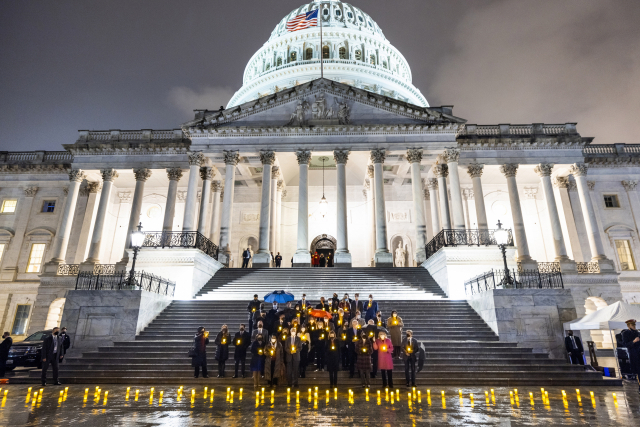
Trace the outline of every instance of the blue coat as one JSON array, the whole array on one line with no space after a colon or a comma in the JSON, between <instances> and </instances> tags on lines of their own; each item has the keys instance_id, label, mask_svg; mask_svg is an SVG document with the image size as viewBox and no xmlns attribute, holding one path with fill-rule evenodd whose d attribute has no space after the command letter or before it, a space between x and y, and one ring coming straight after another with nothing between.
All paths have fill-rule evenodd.
<instances>
[{"instance_id":1,"label":"blue coat","mask_svg":"<svg viewBox=\"0 0 640 427\"><path fill-rule=\"evenodd\" d=\"M367 322L372 319L376 321L376 314L378 310L378 305L377 301L372 301L371 306L372 307L368 307L369 302L365 301L364 303L363 301L363 307L365 311L365 322Z\"/></svg>"},{"instance_id":2,"label":"blue coat","mask_svg":"<svg viewBox=\"0 0 640 427\"><path fill-rule=\"evenodd\" d=\"M261 345L257 340L252 343L250 350L252 355L251 361L250 368L252 372L261 371L264 364L264 355L259 354L259 349L263 349L264 344Z\"/></svg>"}]
</instances>

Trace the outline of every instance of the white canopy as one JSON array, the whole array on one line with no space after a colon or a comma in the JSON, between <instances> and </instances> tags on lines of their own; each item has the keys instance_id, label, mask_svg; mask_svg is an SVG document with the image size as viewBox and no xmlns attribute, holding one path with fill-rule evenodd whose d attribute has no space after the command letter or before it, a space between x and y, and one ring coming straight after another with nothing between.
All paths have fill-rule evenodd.
<instances>
[{"instance_id":1,"label":"white canopy","mask_svg":"<svg viewBox=\"0 0 640 427\"><path fill-rule=\"evenodd\" d=\"M619 301L585 316L581 319L564 323L564 330L602 330L625 329L627 328L625 321L631 319L637 319L640 323L640 306L629 304Z\"/></svg>"}]
</instances>

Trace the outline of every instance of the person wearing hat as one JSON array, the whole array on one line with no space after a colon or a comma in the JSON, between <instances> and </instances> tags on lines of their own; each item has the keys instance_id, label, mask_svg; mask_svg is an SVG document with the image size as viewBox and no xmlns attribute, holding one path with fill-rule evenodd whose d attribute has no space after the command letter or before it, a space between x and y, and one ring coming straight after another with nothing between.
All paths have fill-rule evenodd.
<instances>
[{"instance_id":1,"label":"person wearing hat","mask_svg":"<svg viewBox=\"0 0 640 427\"><path fill-rule=\"evenodd\" d=\"M640 333L636 328L636 319L630 319L625 322L628 328L627 330L622 331L622 338L624 346L627 348L629 355L629 361L632 373L636 374L636 379L639 385L639 394L640 392Z\"/></svg>"},{"instance_id":2,"label":"person wearing hat","mask_svg":"<svg viewBox=\"0 0 640 427\"><path fill-rule=\"evenodd\" d=\"M261 303L259 299L257 294L254 294L252 302L251 300L247 307L248 316L249 330L249 335L251 335L253 330L254 320L260 313Z\"/></svg>"},{"instance_id":3,"label":"person wearing hat","mask_svg":"<svg viewBox=\"0 0 640 427\"><path fill-rule=\"evenodd\" d=\"M569 353L571 364L580 365L584 365L584 356L583 358L584 351L582 343L580 338L574 336L573 331L569 330L567 333L567 337L565 337L565 347L567 352Z\"/></svg>"}]
</instances>

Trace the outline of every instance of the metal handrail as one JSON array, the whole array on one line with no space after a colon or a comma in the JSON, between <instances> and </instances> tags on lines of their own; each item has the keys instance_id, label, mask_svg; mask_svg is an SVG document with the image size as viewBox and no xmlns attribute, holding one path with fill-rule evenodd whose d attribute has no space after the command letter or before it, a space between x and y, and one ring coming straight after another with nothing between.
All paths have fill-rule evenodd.
<instances>
[{"instance_id":1,"label":"metal handrail","mask_svg":"<svg viewBox=\"0 0 640 427\"><path fill-rule=\"evenodd\" d=\"M562 274L560 271L550 272L546 273L539 270L513 270L509 271L508 276L504 270L491 270L465 281L465 293L468 295L478 294L493 289L564 289Z\"/></svg>"},{"instance_id":2,"label":"metal handrail","mask_svg":"<svg viewBox=\"0 0 640 427\"><path fill-rule=\"evenodd\" d=\"M497 245L494 234L497 229L443 229L425 246L426 256L427 260L439 250L444 247L465 246L484 246ZM514 242L511 229L507 229L509 236L507 246L514 246Z\"/></svg>"},{"instance_id":3,"label":"metal handrail","mask_svg":"<svg viewBox=\"0 0 640 427\"><path fill-rule=\"evenodd\" d=\"M92 272L79 272L76 281L76 290L144 290L150 292L173 297L175 290L175 282L163 278L143 271L135 272L131 277L129 273L121 271L111 275L95 274Z\"/></svg>"},{"instance_id":4,"label":"metal handrail","mask_svg":"<svg viewBox=\"0 0 640 427\"><path fill-rule=\"evenodd\" d=\"M218 246L203 235L196 231L181 232L146 232L144 241L142 247L169 248L175 247L186 248L194 248L200 250L214 259L218 260L219 250Z\"/></svg>"}]
</instances>

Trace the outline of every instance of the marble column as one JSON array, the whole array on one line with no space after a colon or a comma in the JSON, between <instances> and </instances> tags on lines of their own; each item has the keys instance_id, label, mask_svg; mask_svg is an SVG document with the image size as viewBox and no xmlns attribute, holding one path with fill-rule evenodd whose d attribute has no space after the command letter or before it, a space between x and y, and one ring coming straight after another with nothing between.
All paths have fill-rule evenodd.
<instances>
[{"instance_id":1,"label":"marble column","mask_svg":"<svg viewBox=\"0 0 640 427\"><path fill-rule=\"evenodd\" d=\"M431 210L430 205L430 193L428 188L426 188L426 182L423 182L423 203L425 215L426 233L426 241L428 242L434 237L433 228L429 228L428 224L432 224Z\"/></svg>"},{"instance_id":2,"label":"marble column","mask_svg":"<svg viewBox=\"0 0 640 427\"><path fill-rule=\"evenodd\" d=\"M348 248L347 202L346 183L346 164L348 160L349 150L334 150L334 159L336 163L337 175L337 233L336 237L337 243L337 248L334 257L334 263L335 267L352 267L352 258Z\"/></svg>"},{"instance_id":3,"label":"marble column","mask_svg":"<svg viewBox=\"0 0 640 427\"><path fill-rule=\"evenodd\" d=\"M366 181L367 185L366 189L367 193L369 214L370 239L369 243L370 249L370 256L368 266L375 266L376 240L376 230L375 207L375 193L374 170L374 165L368 165L367 170L367 177Z\"/></svg>"},{"instance_id":4,"label":"marble column","mask_svg":"<svg viewBox=\"0 0 640 427\"><path fill-rule=\"evenodd\" d=\"M210 167L201 167L199 173L200 171L200 176L203 182L200 205L199 216L197 231L204 236L206 232L207 218L207 214L209 207L209 202L211 194L211 184L213 177L215 174L215 170Z\"/></svg>"},{"instance_id":5,"label":"marble column","mask_svg":"<svg viewBox=\"0 0 640 427\"><path fill-rule=\"evenodd\" d=\"M236 167L239 160L239 153L236 151L224 151L225 170L224 193L222 210L221 214L220 231L220 241L219 248L220 250L219 261L229 267L232 265L232 257L230 247L230 243L232 223L232 212L234 193Z\"/></svg>"},{"instance_id":6,"label":"marble column","mask_svg":"<svg viewBox=\"0 0 640 427\"><path fill-rule=\"evenodd\" d=\"M375 149L371 151L371 160L374 166L375 198L376 228L376 242L375 267L393 267L393 256L389 251L387 242L386 211L384 192L383 163L385 159L386 153L384 149Z\"/></svg>"},{"instance_id":7,"label":"marble column","mask_svg":"<svg viewBox=\"0 0 640 427\"><path fill-rule=\"evenodd\" d=\"M598 227L595 211L590 197L587 179L588 166L583 163L575 163L570 168L569 173L573 175L576 181L578 193L583 214L591 253L591 261L599 263L601 271L613 271L614 267L613 262L607 258L605 254L601 236Z\"/></svg>"},{"instance_id":8,"label":"marble column","mask_svg":"<svg viewBox=\"0 0 640 427\"><path fill-rule=\"evenodd\" d=\"M185 202L184 216L182 230L186 232L189 231L197 231L196 220L196 216L197 194L198 190L197 186L198 182L198 176L200 167L205 163L205 156L200 152L190 152L188 156L189 158L189 177L186 197Z\"/></svg>"},{"instance_id":9,"label":"marble column","mask_svg":"<svg viewBox=\"0 0 640 427\"><path fill-rule=\"evenodd\" d=\"M514 234L518 255L517 261L521 263L523 269L537 269L537 263L531 258L527 241L523 217L516 179L518 164L507 164L500 166L500 171L505 175L507 182L511 210L514 229Z\"/></svg>"},{"instance_id":10,"label":"marble column","mask_svg":"<svg viewBox=\"0 0 640 427\"><path fill-rule=\"evenodd\" d=\"M278 166L272 166L271 173L271 179L270 183L271 187L270 192L270 214L269 231L270 235L269 240L269 251L275 255L276 251L277 219L278 194L277 187L280 174L280 170Z\"/></svg>"},{"instance_id":11,"label":"marble column","mask_svg":"<svg viewBox=\"0 0 640 427\"><path fill-rule=\"evenodd\" d=\"M131 233L136 230L140 220L143 196L145 183L152 174L151 170L147 168L136 168L133 170L136 182L131 208L130 216L126 236L123 256L122 260L118 263L126 267L129 259L127 250L130 248L131 242Z\"/></svg>"},{"instance_id":12,"label":"marble column","mask_svg":"<svg viewBox=\"0 0 640 427\"><path fill-rule=\"evenodd\" d=\"M458 149L448 148L442 154L442 159L446 162L449 175L449 180L451 196L451 207L453 219L453 229L465 229L465 224L464 211L460 183L458 168L458 161L460 152Z\"/></svg>"},{"instance_id":13,"label":"marble column","mask_svg":"<svg viewBox=\"0 0 640 427\"><path fill-rule=\"evenodd\" d=\"M462 193L464 212L465 223L467 229L471 229L472 225L469 207L469 200L474 200L474 193L472 188L462 188Z\"/></svg>"},{"instance_id":14,"label":"marble column","mask_svg":"<svg viewBox=\"0 0 640 427\"><path fill-rule=\"evenodd\" d=\"M483 171L484 165L475 163L469 165L467 171L472 180L473 189L476 211L477 223L478 229L483 230L488 229L488 224L483 192L481 178Z\"/></svg>"},{"instance_id":15,"label":"marble column","mask_svg":"<svg viewBox=\"0 0 640 427\"><path fill-rule=\"evenodd\" d=\"M535 167L534 172L536 172L540 178L549 217L552 235L554 243L555 261L560 263L563 272L572 271L576 271L576 267L575 263L569 259L563 235L560 218L555 198L551 179L551 175L553 168L553 164L540 164Z\"/></svg>"},{"instance_id":16,"label":"marble column","mask_svg":"<svg viewBox=\"0 0 640 427\"><path fill-rule=\"evenodd\" d=\"M440 213L442 226L442 229L447 230L451 229L451 218L449 208L449 203L446 179L448 175L448 166L445 164L435 164L432 169L434 174L437 178L439 194Z\"/></svg>"},{"instance_id":17,"label":"marble column","mask_svg":"<svg viewBox=\"0 0 640 427\"><path fill-rule=\"evenodd\" d=\"M438 200L438 178L428 178L427 181L427 186L430 196L430 206L432 225L432 232L434 237L442 230L440 222Z\"/></svg>"},{"instance_id":18,"label":"marble column","mask_svg":"<svg viewBox=\"0 0 640 427\"><path fill-rule=\"evenodd\" d=\"M81 170L77 169L72 169L69 173L69 179L70 183L64 209L62 215L62 219L55 237L52 253L52 257L49 263L45 264L45 273L56 273L59 264L64 264L75 211L80 187L81 183L86 177L85 173Z\"/></svg>"},{"instance_id":19,"label":"marble column","mask_svg":"<svg viewBox=\"0 0 640 427\"><path fill-rule=\"evenodd\" d=\"M211 189L212 193L212 207L209 238L213 243L219 242L220 209L221 195L222 184L221 181L212 181Z\"/></svg>"},{"instance_id":20,"label":"marble column","mask_svg":"<svg viewBox=\"0 0 640 427\"><path fill-rule=\"evenodd\" d=\"M101 172L103 183L102 190L94 224L93 232L89 249L88 258L82 263L84 267L82 269L86 271L93 271L93 265L100 263L100 253L105 221L114 180L119 176L115 169L103 169Z\"/></svg>"},{"instance_id":21,"label":"marble column","mask_svg":"<svg viewBox=\"0 0 640 427\"><path fill-rule=\"evenodd\" d=\"M286 196L286 190L284 190L284 180L279 180L277 187L277 207L276 214L277 212L276 231L276 249L275 251L276 255L279 251L282 255L283 250L282 245L282 224L283 204L283 200ZM283 265L286 265L285 261L283 258Z\"/></svg>"},{"instance_id":22,"label":"marble column","mask_svg":"<svg viewBox=\"0 0 640 427\"><path fill-rule=\"evenodd\" d=\"M423 263L426 259L425 247L426 243L426 232L425 213L423 207L424 199L420 166L422 159L422 149L409 149L407 152L407 159L411 166L412 192L414 211L414 218L416 226L416 249L415 260L418 266Z\"/></svg>"},{"instance_id":23,"label":"marble column","mask_svg":"<svg viewBox=\"0 0 640 427\"><path fill-rule=\"evenodd\" d=\"M178 183L183 175L183 172L181 168L167 168L166 170L169 181L163 224L163 232L171 232L173 228L173 224L175 215L175 211L177 194Z\"/></svg>"},{"instance_id":24,"label":"marble column","mask_svg":"<svg viewBox=\"0 0 640 427\"><path fill-rule=\"evenodd\" d=\"M299 150L296 154L299 167L299 183L298 208L297 250L294 256L293 267L309 267L311 263L311 257L309 252L308 231L308 169L311 156L311 151Z\"/></svg>"},{"instance_id":25,"label":"marble column","mask_svg":"<svg viewBox=\"0 0 640 427\"><path fill-rule=\"evenodd\" d=\"M263 169L262 178L261 204L259 230L259 247L257 252L254 256L253 263L253 268L268 267L271 265L271 255L269 250L270 232L271 191L272 187L270 184L272 173L272 168L276 158L274 151L268 150L264 150L260 152L260 157Z\"/></svg>"}]
</instances>

